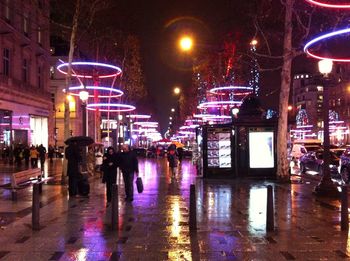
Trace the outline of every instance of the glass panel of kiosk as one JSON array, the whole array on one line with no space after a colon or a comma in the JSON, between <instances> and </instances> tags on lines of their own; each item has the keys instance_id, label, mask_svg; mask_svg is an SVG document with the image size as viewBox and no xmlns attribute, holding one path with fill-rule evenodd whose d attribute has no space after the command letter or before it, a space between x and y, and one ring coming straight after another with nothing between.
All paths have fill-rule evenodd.
<instances>
[{"instance_id":1,"label":"glass panel of kiosk","mask_svg":"<svg viewBox=\"0 0 350 261\"><path fill-rule=\"evenodd\" d=\"M252 169L260 169L273 168L275 167L274 148L274 132L267 130L249 130L249 167Z\"/></svg>"},{"instance_id":2,"label":"glass panel of kiosk","mask_svg":"<svg viewBox=\"0 0 350 261\"><path fill-rule=\"evenodd\" d=\"M224 129L216 128L218 129L212 128L214 129L208 129L207 138L207 150L208 168L218 168L222 169L227 168L231 168L231 133L230 129Z\"/></svg>"}]
</instances>

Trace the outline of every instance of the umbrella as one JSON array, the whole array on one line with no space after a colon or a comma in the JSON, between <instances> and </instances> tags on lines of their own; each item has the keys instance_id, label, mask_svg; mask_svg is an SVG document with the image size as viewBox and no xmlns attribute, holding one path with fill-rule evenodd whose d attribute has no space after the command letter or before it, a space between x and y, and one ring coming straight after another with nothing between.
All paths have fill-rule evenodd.
<instances>
[{"instance_id":1,"label":"umbrella","mask_svg":"<svg viewBox=\"0 0 350 261\"><path fill-rule=\"evenodd\" d=\"M87 146L94 143L94 141L91 137L87 136L75 136L68 138L65 142L66 146L76 142L78 146Z\"/></svg>"},{"instance_id":2,"label":"umbrella","mask_svg":"<svg viewBox=\"0 0 350 261\"><path fill-rule=\"evenodd\" d=\"M184 147L184 144L181 143L177 141L173 141L172 144L173 144L177 147L176 148L182 147L180 148Z\"/></svg>"}]
</instances>

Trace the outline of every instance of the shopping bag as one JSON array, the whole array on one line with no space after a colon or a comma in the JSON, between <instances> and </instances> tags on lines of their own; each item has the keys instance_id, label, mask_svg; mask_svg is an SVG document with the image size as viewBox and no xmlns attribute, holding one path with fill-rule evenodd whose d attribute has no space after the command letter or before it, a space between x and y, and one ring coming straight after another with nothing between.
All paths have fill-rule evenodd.
<instances>
[{"instance_id":1,"label":"shopping bag","mask_svg":"<svg viewBox=\"0 0 350 261\"><path fill-rule=\"evenodd\" d=\"M143 183L141 177L137 177L136 182L137 189L138 193L142 193L143 191Z\"/></svg>"}]
</instances>

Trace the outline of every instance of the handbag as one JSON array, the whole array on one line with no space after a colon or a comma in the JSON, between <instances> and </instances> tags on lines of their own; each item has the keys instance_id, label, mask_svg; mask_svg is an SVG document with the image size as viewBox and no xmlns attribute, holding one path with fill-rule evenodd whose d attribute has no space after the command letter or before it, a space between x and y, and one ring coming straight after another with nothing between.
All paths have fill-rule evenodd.
<instances>
[{"instance_id":1,"label":"handbag","mask_svg":"<svg viewBox=\"0 0 350 261\"><path fill-rule=\"evenodd\" d=\"M144 188L143 187L143 183L141 177L137 177L136 182L137 189L138 193L142 193Z\"/></svg>"}]
</instances>

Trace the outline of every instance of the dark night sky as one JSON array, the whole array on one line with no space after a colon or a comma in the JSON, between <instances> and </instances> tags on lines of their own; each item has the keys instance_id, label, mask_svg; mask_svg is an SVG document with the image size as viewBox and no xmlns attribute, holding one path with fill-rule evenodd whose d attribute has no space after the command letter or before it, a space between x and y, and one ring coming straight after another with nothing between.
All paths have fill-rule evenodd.
<instances>
[{"instance_id":1,"label":"dark night sky","mask_svg":"<svg viewBox=\"0 0 350 261\"><path fill-rule=\"evenodd\" d=\"M191 59L206 49L211 49L221 43L224 35L228 32L242 32L242 41L249 41L254 35L254 30L248 13L254 13L254 0L243 1L239 0L193 0L189 1L179 0L166 1L162 0L121 0L116 4L115 11L116 15L114 21L120 29L137 34L141 40L141 49L147 89L151 97L150 105L155 113L154 118L160 122L162 135L168 126L170 110L176 103L176 98L171 91L175 85L185 88L189 87L191 80ZM279 73L263 74L261 79L262 101L266 106L277 107L278 96L279 92L274 90L278 89L279 83ZM177 37L186 32L193 34L196 42L192 56L186 57L178 51L176 44Z\"/></svg>"}]
</instances>

